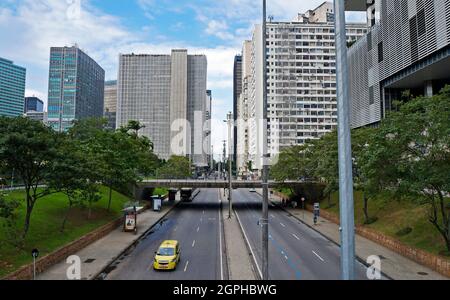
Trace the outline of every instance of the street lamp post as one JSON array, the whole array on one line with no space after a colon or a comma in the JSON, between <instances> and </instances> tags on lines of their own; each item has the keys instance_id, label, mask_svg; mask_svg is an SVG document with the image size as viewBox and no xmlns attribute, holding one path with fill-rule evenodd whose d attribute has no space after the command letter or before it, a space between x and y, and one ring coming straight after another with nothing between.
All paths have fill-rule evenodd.
<instances>
[{"instance_id":1,"label":"street lamp post","mask_svg":"<svg viewBox=\"0 0 450 300\"><path fill-rule=\"evenodd\" d=\"M232 136L231 138L232 130L233 115L230 111L227 115L228 131L228 158L229 172L228 176L229 186L229 196L228 194L229 202L229 213L228 218L231 219L232 215Z\"/></svg>"},{"instance_id":2,"label":"street lamp post","mask_svg":"<svg viewBox=\"0 0 450 300\"><path fill-rule=\"evenodd\" d=\"M267 47L266 43L267 37L267 23L266 0L263 0L262 40L263 50L262 48L263 86L263 115L262 142L262 153L263 158L262 175L263 200L262 207L262 217L261 221L262 229L262 274L263 280L269 280L269 272L268 237L269 233L268 224L268 166L267 135L267 69Z\"/></svg>"},{"instance_id":3,"label":"street lamp post","mask_svg":"<svg viewBox=\"0 0 450 300\"><path fill-rule=\"evenodd\" d=\"M341 275L343 280L353 280L355 277L355 249L354 216L353 181L352 167L351 140L349 114L349 97L348 74L347 46L346 39L345 10L345 1L339 0L334 0L335 21L336 51L337 96L338 106L338 129L339 151L339 191L341 234Z\"/></svg>"}]
</instances>

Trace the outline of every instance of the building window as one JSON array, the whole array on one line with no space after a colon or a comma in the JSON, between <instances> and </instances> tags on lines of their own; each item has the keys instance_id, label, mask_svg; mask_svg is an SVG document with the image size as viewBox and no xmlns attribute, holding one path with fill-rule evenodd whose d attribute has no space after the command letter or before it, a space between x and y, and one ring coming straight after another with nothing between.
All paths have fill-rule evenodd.
<instances>
[{"instance_id":1,"label":"building window","mask_svg":"<svg viewBox=\"0 0 450 300\"><path fill-rule=\"evenodd\" d=\"M374 98L374 87L372 86L370 87L369 88L369 104L372 105L375 103Z\"/></svg>"},{"instance_id":2,"label":"building window","mask_svg":"<svg viewBox=\"0 0 450 300\"><path fill-rule=\"evenodd\" d=\"M383 42L380 42L378 45L378 62L380 63L384 60L383 47Z\"/></svg>"}]
</instances>

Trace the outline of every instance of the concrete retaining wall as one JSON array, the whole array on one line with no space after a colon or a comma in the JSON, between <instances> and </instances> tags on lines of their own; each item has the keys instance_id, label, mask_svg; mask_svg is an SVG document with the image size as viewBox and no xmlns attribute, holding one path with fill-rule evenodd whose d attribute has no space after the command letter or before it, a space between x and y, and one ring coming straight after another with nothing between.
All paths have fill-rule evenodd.
<instances>
[{"instance_id":1,"label":"concrete retaining wall","mask_svg":"<svg viewBox=\"0 0 450 300\"><path fill-rule=\"evenodd\" d=\"M52 266L66 259L67 257L76 253L87 246L99 240L123 224L123 219L122 217L111 222L84 236L77 240L70 243L47 255L41 258L36 261L36 274L40 273L46 270ZM13 273L1 279L6 280L31 280L33 277L33 264L32 263L22 267Z\"/></svg>"},{"instance_id":2,"label":"concrete retaining wall","mask_svg":"<svg viewBox=\"0 0 450 300\"><path fill-rule=\"evenodd\" d=\"M441 274L450 277L450 260L444 258L407 245L395 239L372 229L360 225L355 227L355 232L359 235L385 247L393 251L418 263L428 267ZM320 216L325 219L336 224L340 224L339 218L335 215L324 210L321 209ZM285 199L289 198L285 195L278 192L274 192L275 195ZM306 205L307 210L312 212L314 207L310 205Z\"/></svg>"}]
</instances>

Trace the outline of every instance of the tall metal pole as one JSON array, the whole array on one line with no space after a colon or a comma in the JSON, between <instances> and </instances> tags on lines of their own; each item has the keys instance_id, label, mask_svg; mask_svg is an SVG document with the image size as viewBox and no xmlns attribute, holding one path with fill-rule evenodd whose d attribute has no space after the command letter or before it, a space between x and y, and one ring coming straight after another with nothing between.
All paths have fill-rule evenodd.
<instances>
[{"instance_id":1,"label":"tall metal pole","mask_svg":"<svg viewBox=\"0 0 450 300\"><path fill-rule=\"evenodd\" d=\"M345 12L345 1L339 0L334 0L335 21L336 49L337 96L338 106L338 127L339 161L339 187L341 236L341 275L343 280L353 280L355 277L355 253L354 218L353 182L352 165L351 133L349 117L349 97L348 74L347 46L346 37Z\"/></svg>"},{"instance_id":2,"label":"tall metal pole","mask_svg":"<svg viewBox=\"0 0 450 300\"><path fill-rule=\"evenodd\" d=\"M262 269L263 280L269 280L269 269L268 244L269 242L268 237L269 233L268 222L268 164L267 157L268 159L267 144L267 73L267 56L266 35L267 31L266 16L266 0L263 0L263 12L262 35L262 42L263 46L262 53L263 61L262 59L263 77L263 117L262 140L263 163L262 174L263 199L262 208L262 217L261 221L262 229Z\"/></svg>"},{"instance_id":3,"label":"tall metal pole","mask_svg":"<svg viewBox=\"0 0 450 300\"><path fill-rule=\"evenodd\" d=\"M229 196L228 194L229 202L229 213L228 218L231 219L232 217L232 155L233 157L232 150L232 136L231 138L232 132L232 122L233 116L231 112L229 112L227 116L228 126L228 158L229 172L228 176L229 186Z\"/></svg>"}]
</instances>

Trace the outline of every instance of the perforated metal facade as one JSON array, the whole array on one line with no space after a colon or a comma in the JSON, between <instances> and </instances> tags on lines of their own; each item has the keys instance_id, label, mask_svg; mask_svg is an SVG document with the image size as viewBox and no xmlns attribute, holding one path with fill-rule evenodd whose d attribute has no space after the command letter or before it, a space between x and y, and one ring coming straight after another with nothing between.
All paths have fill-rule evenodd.
<instances>
[{"instance_id":1,"label":"perforated metal facade","mask_svg":"<svg viewBox=\"0 0 450 300\"><path fill-rule=\"evenodd\" d=\"M404 80L407 76L411 78L415 71L406 71L409 69L413 70L416 66L420 66L416 71L428 67L427 76L423 77L423 87L426 81L437 79L446 79L437 70L436 59L432 57L449 46L450 40L450 0L375 0L376 15L375 24L367 35L349 49L351 97L351 119L352 127L360 127L378 123L391 108L391 103L398 93L392 92L387 88L408 88L408 83L404 82L395 86L393 78L398 76L397 80ZM424 89L417 84L418 78L411 80L410 88ZM448 56L439 54L440 59L447 59ZM401 75L405 70L408 74Z\"/></svg>"}]
</instances>

